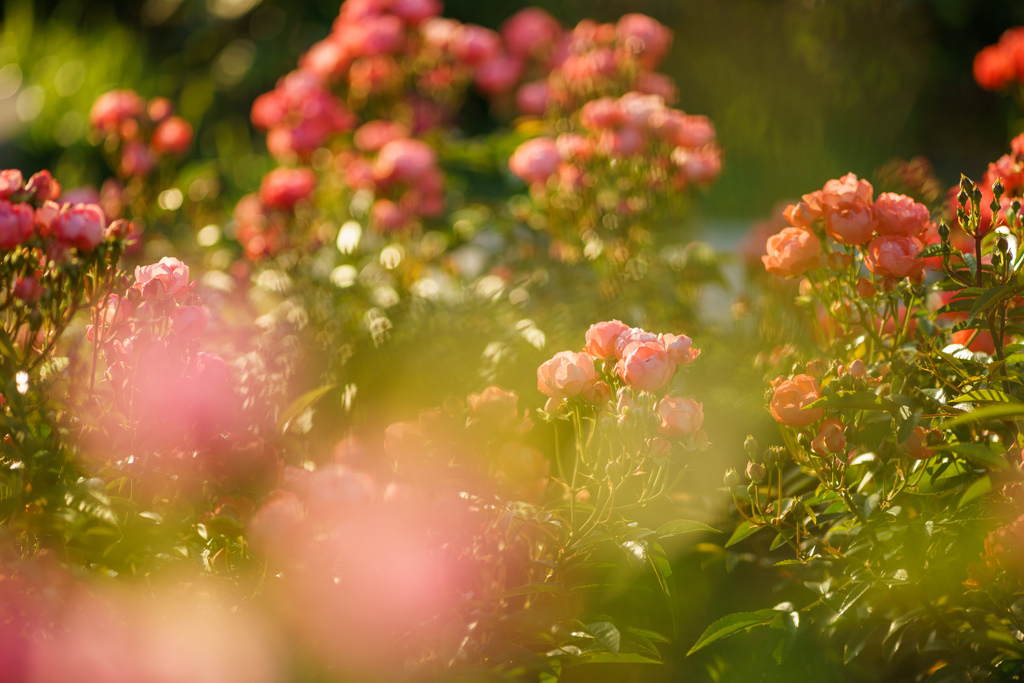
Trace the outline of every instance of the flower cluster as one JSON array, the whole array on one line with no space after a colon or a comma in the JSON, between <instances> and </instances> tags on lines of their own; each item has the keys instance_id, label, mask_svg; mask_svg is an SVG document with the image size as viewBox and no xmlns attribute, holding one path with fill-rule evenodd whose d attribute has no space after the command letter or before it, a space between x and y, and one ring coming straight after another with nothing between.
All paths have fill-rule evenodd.
<instances>
[{"instance_id":1,"label":"flower cluster","mask_svg":"<svg viewBox=\"0 0 1024 683\"><path fill-rule=\"evenodd\" d=\"M997 43L984 48L974 57L973 70L974 77L978 85L987 90L996 91L1004 89L1012 83L1024 80L1024 27L1015 27L1004 32Z\"/></svg>"},{"instance_id":2,"label":"flower cluster","mask_svg":"<svg viewBox=\"0 0 1024 683\"><path fill-rule=\"evenodd\" d=\"M162 97L153 98L147 103L136 92L129 90L114 90L101 95L94 103L90 113L90 124L97 135L105 142L107 150L119 152L118 174L123 178L145 177L155 166L163 155L182 155L190 148L193 136L192 126L184 119L173 114L173 107L170 101Z\"/></svg>"},{"instance_id":3,"label":"flower cluster","mask_svg":"<svg viewBox=\"0 0 1024 683\"><path fill-rule=\"evenodd\" d=\"M903 194L883 193L873 200L873 188L868 181L858 179L852 172L839 179L828 181L821 190L803 196L801 202L788 206L784 213L788 226L768 239L766 253L761 259L768 273L785 277L795 277L823 266L833 270L849 268L857 254L869 272L887 282L910 278L919 281L923 276L925 264L916 257L923 251L929 230L933 229L928 208Z\"/></svg>"},{"instance_id":4,"label":"flower cluster","mask_svg":"<svg viewBox=\"0 0 1024 683\"><path fill-rule=\"evenodd\" d=\"M685 335L655 334L613 320L594 324L587 330L585 350L579 352L561 351L537 369L538 389L549 397L545 410L551 414L561 413L565 400L579 399L603 408L615 397L615 410L623 417L633 407L639 396L658 397L656 415L660 422L657 428L660 435L680 439L689 447L705 447L708 439L701 428L704 420L703 405L693 399L674 396L665 391L677 370L691 364L701 353L692 346L692 340ZM671 444L661 439L652 439L654 447L669 449Z\"/></svg>"},{"instance_id":5,"label":"flower cluster","mask_svg":"<svg viewBox=\"0 0 1024 683\"><path fill-rule=\"evenodd\" d=\"M111 464L128 472L143 468L143 473L159 472L187 485L209 480L230 488L261 489L275 482L280 472L276 449L252 434L241 418L241 407L227 363L220 355L199 349L212 314L194 295L195 282L190 281L188 266L173 257L165 257L157 263L136 268L134 282L123 294L110 294L95 310L86 337L102 350L113 403L111 412L98 420L102 430L85 436L95 449L101 446Z\"/></svg>"}]
</instances>

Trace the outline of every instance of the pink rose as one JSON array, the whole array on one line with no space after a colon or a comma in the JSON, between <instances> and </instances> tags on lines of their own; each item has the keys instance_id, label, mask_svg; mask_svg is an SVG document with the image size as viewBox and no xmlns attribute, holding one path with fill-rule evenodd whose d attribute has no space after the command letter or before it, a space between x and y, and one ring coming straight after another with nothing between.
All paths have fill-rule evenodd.
<instances>
[{"instance_id":1,"label":"pink rose","mask_svg":"<svg viewBox=\"0 0 1024 683\"><path fill-rule=\"evenodd\" d=\"M49 171L43 170L31 176L25 188L27 192L31 197L30 201L41 202L56 200L60 197L62 190L61 184L53 178ZM0 196L2 196L2 182L0 182Z\"/></svg>"},{"instance_id":2,"label":"pink rose","mask_svg":"<svg viewBox=\"0 0 1024 683\"><path fill-rule=\"evenodd\" d=\"M601 130L596 150L600 153L615 159L619 159L632 156L641 151L645 141L644 136L634 128L625 126L617 129Z\"/></svg>"},{"instance_id":3,"label":"pink rose","mask_svg":"<svg viewBox=\"0 0 1024 683\"><path fill-rule=\"evenodd\" d=\"M381 148L375 163L374 172L376 177L385 180L395 180L412 184L437 166L436 154L428 144L420 140L404 138L390 141Z\"/></svg>"},{"instance_id":4,"label":"pink rose","mask_svg":"<svg viewBox=\"0 0 1024 683\"><path fill-rule=\"evenodd\" d=\"M450 48L454 56L460 61L472 66L491 60L498 56L501 51L501 38L497 32L477 25L469 24L463 24L454 29L450 38Z\"/></svg>"},{"instance_id":5,"label":"pink rose","mask_svg":"<svg viewBox=\"0 0 1024 683\"><path fill-rule=\"evenodd\" d=\"M555 141L556 147L562 159L566 161L571 161L580 162L589 160L593 154L594 148L593 139L576 133L565 133L558 136Z\"/></svg>"},{"instance_id":6,"label":"pink rose","mask_svg":"<svg viewBox=\"0 0 1024 683\"><path fill-rule=\"evenodd\" d=\"M701 148L693 149L678 147L671 152L670 159L679 169L682 177L685 181L699 184L711 182L720 174L722 165L720 148L712 144Z\"/></svg>"},{"instance_id":7,"label":"pink rose","mask_svg":"<svg viewBox=\"0 0 1024 683\"><path fill-rule=\"evenodd\" d=\"M199 337L205 330L210 320L211 315L209 309L204 306L181 306L172 310L170 315L173 332L186 339L193 339Z\"/></svg>"},{"instance_id":8,"label":"pink rose","mask_svg":"<svg viewBox=\"0 0 1024 683\"><path fill-rule=\"evenodd\" d=\"M820 205L815 202L813 205L806 202L800 202L796 204L787 206L783 213L785 219L791 226L800 227L807 227L822 217L822 211Z\"/></svg>"},{"instance_id":9,"label":"pink rose","mask_svg":"<svg viewBox=\"0 0 1024 683\"><path fill-rule=\"evenodd\" d=\"M516 108L522 115L543 116L552 97L551 86L545 81L534 81L523 85L516 91Z\"/></svg>"},{"instance_id":10,"label":"pink rose","mask_svg":"<svg viewBox=\"0 0 1024 683\"><path fill-rule=\"evenodd\" d=\"M521 78L523 70L523 64L519 59L506 55L501 55L475 66L474 83L481 92L492 97L499 96L511 91Z\"/></svg>"},{"instance_id":11,"label":"pink rose","mask_svg":"<svg viewBox=\"0 0 1024 683\"><path fill-rule=\"evenodd\" d=\"M772 415L778 422L797 427L806 426L820 419L824 413L824 408L810 409L804 408L821 397L821 391L816 379L809 375L799 374L790 379L778 378L772 384L774 392L770 405L770 411Z\"/></svg>"},{"instance_id":12,"label":"pink rose","mask_svg":"<svg viewBox=\"0 0 1024 683\"><path fill-rule=\"evenodd\" d=\"M552 139L545 137L539 137L524 142L515 151L509 161L509 167L514 174L530 184L543 184L549 178L556 173L561 159L556 144Z\"/></svg>"},{"instance_id":13,"label":"pink rose","mask_svg":"<svg viewBox=\"0 0 1024 683\"><path fill-rule=\"evenodd\" d=\"M637 129L645 129L654 115L662 111L665 107L664 99L659 96L632 91L626 93L618 99L618 105L626 124Z\"/></svg>"},{"instance_id":14,"label":"pink rose","mask_svg":"<svg viewBox=\"0 0 1024 683\"><path fill-rule=\"evenodd\" d=\"M12 250L32 236L34 211L28 204L14 204L4 199L0 199L0 250Z\"/></svg>"},{"instance_id":15,"label":"pink rose","mask_svg":"<svg viewBox=\"0 0 1024 683\"><path fill-rule=\"evenodd\" d=\"M501 25L501 33L509 53L520 59L532 58L543 59L551 52L561 36L562 28L558 21L547 12L537 7L529 7L516 12Z\"/></svg>"},{"instance_id":16,"label":"pink rose","mask_svg":"<svg viewBox=\"0 0 1024 683\"><path fill-rule=\"evenodd\" d=\"M157 159L152 150L141 141L134 140L124 144L119 170L120 176L137 177L146 175L156 163Z\"/></svg>"},{"instance_id":17,"label":"pink rose","mask_svg":"<svg viewBox=\"0 0 1024 683\"><path fill-rule=\"evenodd\" d=\"M375 152L391 141L408 137L410 131L403 125L394 121L382 120L374 120L364 124L357 129L353 136L353 143L356 149L365 152Z\"/></svg>"},{"instance_id":18,"label":"pink rose","mask_svg":"<svg viewBox=\"0 0 1024 683\"><path fill-rule=\"evenodd\" d=\"M870 241L873 236L877 224L871 205L856 204L844 209L839 209L829 212L826 216L825 225L826 233L842 245L859 245Z\"/></svg>"},{"instance_id":19,"label":"pink rose","mask_svg":"<svg viewBox=\"0 0 1024 683\"><path fill-rule=\"evenodd\" d=\"M653 18L639 13L634 13L621 16L615 27L616 37L629 53L636 56L642 65L651 70L659 64L671 45L672 39L672 32Z\"/></svg>"},{"instance_id":20,"label":"pink rose","mask_svg":"<svg viewBox=\"0 0 1024 683\"><path fill-rule=\"evenodd\" d=\"M96 247L103 239L106 226L106 220L102 209L94 204L74 204L65 206L59 217L55 227L56 236L58 240L84 251L90 250Z\"/></svg>"},{"instance_id":21,"label":"pink rose","mask_svg":"<svg viewBox=\"0 0 1024 683\"><path fill-rule=\"evenodd\" d=\"M93 127L109 134L118 132L121 125L126 119L140 116L145 110L145 102L132 90L114 90L101 95L94 103L90 113L90 122Z\"/></svg>"},{"instance_id":22,"label":"pink rose","mask_svg":"<svg viewBox=\"0 0 1024 683\"><path fill-rule=\"evenodd\" d=\"M670 360L677 365L685 365L690 363L696 359L701 353L699 349L692 348L692 339L685 335L662 334L658 336L659 341L667 350Z\"/></svg>"},{"instance_id":23,"label":"pink rose","mask_svg":"<svg viewBox=\"0 0 1024 683\"><path fill-rule=\"evenodd\" d=\"M821 247L819 239L811 230L789 226L767 240L767 255L760 257L768 273L785 277L793 277L801 275L810 269L817 267L820 262Z\"/></svg>"},{"instance_id":24,"label":"pink rose","mask_svg":"<svg viewBox=\"0 0 1024 683\"><path fill-rule=\"evenodd\" d=\"M678 98L678 92L675 83L672 78L664 74L654 72L644 71L638 75L637 88L639 91L647 94L655 94L661 96L665 102L670 104L676 102Z\"/></svg>"},{"instance_id":25,"label":"pink rose","mask_svg":"<svg viewBox=\"0 0 1024 683\"><path fill-rule=\"evenodd\" d=\"M671 361L665 348L659 341L629 342L623 349L616 367L617 374L626 384L635 389L645 391L655 391L666 385L671 378L676 365Z\"/></svg>"},{"instance_id":26,"label":"pink rose","mask_svg":"<svg viewBox=\"0 0 1024 683\"><path fill-rule=\"evenodd\" d=\"M586 352L575 353L570 351L561 351L537 369L538 388L541 392L555 399L567 399L589 392L599 380L599 376L594 367L594 358Z\"/></svg>"},{"instance_id":27,"label":"pink rose","mask_svg":"<svg viewBox=\"0 0 1024 683\"><path fill-rule=\"evenodd\" d=\"M0 199L9 200L15 194L24 190L24 180L21 171L16 169L0 170Z\"/></svg>"},{"instance_id":28,"label":"pink rose","mask_svg":"<svg viewBox=\"0 0 1024 683\"><path fill-rule=\"evenodd\" d=\"M159 154L169 153L176 154L182 154L188 150L191 144L193 136L193 130L191 125L181 117L173 116L159 124L152 136L151 145L154 151Z\"/></svg>"},{"instance_id":29,"label":"pink rose","mask_svg":"<svg viewBox=\"0 0 1024 683\"><path fill-rule=\"evenodd\" d=\"M365 16L360 22L358 31L353 33L356 38L353 48L357 55L379 55L400 52L405 42L403 22L400 18L392 15Z\"/></svg>"},{"instance_id":30,"label":"pink rose","mask_svg":"<svg viewBox=\"0 0 1024 683\"><path fill-rule=\"evenodd\" d=\"M923 274L924 262L917 258L925 246L916 238L899 235L884 235L871 240L864 252L864 262L869 271L877 275L900 279L906 277L917 277Z\"/></svg>"},{"instance_id":31,"label":"pink rose","mask_svg":"<svg viewBox=\"0 0 1024 683\"><path fill-rule=\"evenodd\" d=\"M135 281L133 288L140 292L145 300L156 300L165 298L184 299L192 290L195 283L189 284L189 267L174 257L163 257L158 263L146 266L137 266L135 272Z\"/></svg>"},{"instance_id":32,"label":"pink rose","mask_svg":"<svg viewBox=\"0 0 1024 683\"><path fill-rule=\"evenodd\" d=\"M370 219L373 225L380 231L387 232L398 230L404 228L410 220L409 214L393 201L381 198L375 201L370 210Z\"/></svg>"},{"instance_id":33,"label":"pink rose","mask_svg":"<svg viewBox=\"0 0 1024 683\"><path fill-rule=\"evenodd\" d=\"M594 357L600 359L609 359L616 356L616 344L620 336L629 331L628 326L617 320L594 323L587 331L585 336L586 340L585 351Z\"/></svg>"},{"instance_id":34,"label":"pink rose","mask_svg":"<svg viewBox=\"0 0 1024 683\"><path fill-rule=\"evenodd\" d=\"M265 175L261 183L259 194L260 201L266 207L272 209L291 210L300 201L308 198L316 186L316 177L313 171L307 168L276 168Z\"/></svg>"},{"instance_id":35,"label":"pink rose","mask_svg":"<svg viewBox=\"0 0 1024 683\"><path fill-rule=\"evenodd\" d=\"M709 144L715 140L716 134L714 126L708 118L704 116L685 115L678 118L678 126L672 131L670 142L677 146L691 148L702 147Z\"/></svg>"},{"instance_id":36,"label":"pink rose","mask_svg":"<svg viewBox=\"0 0 1024 683\"><path fill-rule=\"evenodd\" d=\"M873 187L867 180L860 180L852 173L848 173L840 178L827 181L821 191L820 198L821 206L827 211L849 208L856 204L868 204L872 203Z\"/></svg>"},{"instance_id":37,"label":"pink rose","mask_svg":"<svg viewBox=\"0 0 1024 683\"><path fill-rule=\"evenodd\" d=\"M902 235L908 237L917 237L927 229L930 222L930 216L928 208L907 196L889 192L880 194L874 204L874 210L878 223L878 233L884 235Z\"/></svg>"},{"instance_id":38,"label":"pink rose","mask_svg":"<svg viewBox=\"0 0 1024 683\"><path fill-rule=\"evenodd\" d=\"M411 25L416 25L431 17L440 14L442 8L439 0L392 0L390 11Z\"/></svg>"},{"instance_id":39,"label":"pink rose","mask_svg":"<svg viewBox=\"0 0 1024 683\"><path fill-rule=\"evenodd\" d=\"M467 398L467 403L470 413L477 419L494 425L501 429L506 429L519 420L518 404L518 397L516 393L503 390L496 386L488 386L481 394L472 393Z\"/></svg>"},{"instance_id":40,"label":"pink rose","mask_svg":"<svg viewBox=\"0 0 1024 683\"><path fill-rule=\"evenodd\" d=\"M582 126L588 130L594 132L621 126L625 120L623 113L617 101L609 97L588 101L580 110L579 116Z\"/></svg>"},{"instance_id":41,"label":"pink rose","mask_svg":"<svg viewBox=\"0 0 1024 683\"><path fill-rule=\"evenodd\" d=\"M702 404L691 398L684 398L672 396L665 396L658 404L658 414L662 420L658 431L666 436L683 437L696 433L702 426L704 419Z\"/></svg>"}]
</instances>

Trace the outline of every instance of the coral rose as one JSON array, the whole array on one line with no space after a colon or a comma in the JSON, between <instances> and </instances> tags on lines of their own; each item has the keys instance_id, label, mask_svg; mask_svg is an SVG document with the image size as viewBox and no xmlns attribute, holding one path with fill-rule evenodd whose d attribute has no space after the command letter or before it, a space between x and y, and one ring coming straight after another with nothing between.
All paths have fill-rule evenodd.
<instances>
[{"instance_id":1,"label":"coral rose","mask_svg":"<svg viewBox=\"0 0 1024 683\"><path fill-rule=\"evenodd\" d=\"M658 414L661 419L658 432L668 436L683 437L696 433L702 426L704 419L702 404L691 398L685 398L670 396L666 396L658 404Z\"/></svg>"},{"instance_id":2,"label":"coral rose","mask_svg":"<svg viewBox=\"0 0 1024 683\"><path fill-rule=\"evenodd\" d=\"M823 408L805 409L808 405L821 397L821 391L816 379L809 375L799 374L790 379L779 378L772 383L774 393L770 405L770 411L772 415L778 422L797 427L806 426L820 419L824 413Z\"/></svg>"},{"instance_id":3,"label":"coral rose","mask_svg":"<svg viewBox=\"0 0 1024 683\"><path fill-rule=\"evenodd\" d=\"M684 365L688 364L697 358L701 353L699 349L692 348L692 339L685 335L662 334L657 336L659 341L666 349L671 361L678 365Z\"/></svg>"},{"instance_id":4,"label":"coral rose","mask_svg":"<svg viewBox=\"0 0 1024 683\"><path fill-rule=\"evenodd\" d=\"M870 205L855 205L849 208L829 212L826 216L825 225L826 233L838 242L845 245L860 245L870 241L874 234L877 223Z\"/></svg>"},{"instance_id":5,"label":"coral rose","mask_svg":"<svg viewBox=\"0 0 1024 683\"><path fill-rule=\"evenodd\" d=\"M616 344L621 335L629 330L628 326L618 320L594 323L585 334L586 341L585 350L594 357L600 359L608 359L616 356Z\"/></svg>"},{"instance_id":6,"label":"coral rose","mask_svg":"<svg viewBox=\"0 0 1024 683\"><path fill-rule=\"evenodd\" d=\"M672 377L675 367L674 362L670 359L666 349L659 341L638 341L627 344L621 353L620 359L616 366L616 370L620 378L632 388L644 391L655 391L665 386Z\"/></svg>"},{"instance_id":7,"label":"coral rose","mask_svg":"<svg viewBox=\"0 0 1024 683\"><path fill-rule=\"evenodd\" d=\"M503 23L500 30L506 46L510 54L521 59L533 58L542 59L553 50L563 30L557 20L544 10L536 7L528 7L517 12Z\"/></svg>"},{"instance_id":8,"label":"coral rose","mask_svg":"<svg viewBox=\"0 0 1024 683\"><path fill-rule=\"evenodd\" d=\"M830 418L823 421L816 436L812 441L811 447L814 452L823 456L830 453L837 453L846 448L846 442L843 423L838 418Z\"/></svg>"},{"instance_id":9,"label":"coral rose","mask_svg":"<svg viewBox=\"0 0 1024 683\"><path fill-rule=\"evenodd\" d=\"M1000 44L988 46L979 51L973 60L973 75L979 86L986 90L995 91L1001 90L1016 78L1017 70L1013 55Z\"/></svg>"},{"instance_id":10,"label":"coral rose","mask_svg":"<svg viewBox=\"0 0 1024 683\"><path fill-rule=\"evenodd\" d=\"M871 240L864 252L864 262L869 271L877 275L895 278L916 277L923 274L924 262L917 258L923 249L923 244L915 238L898 235L884 235Z\"/></svg>"},{"instance_id":11,"label":"coral rose","mask_svg":"<svg viewBox=\"0 0 1024 683\"><path fill-rule=\"evenodd\" d=\"M784 277L795 277L803 274L808 270L816 267L820 264L821 246L820 241L811 230L795 227L788 227L768 239L766 248L768 253L761 258L767 272Z\"/></svg>"},{"instance_id":12,"label":"coral rose","mask_svg":"<svg viewBox=\"0 0 1024 683\"><path fill-rule=\"evenodd\" d=\"M437 166L436 155L433 149L426 143L420 140L403 138L388 142L380 150L374 168L375 175L381 179L392 179L413 184Z\"/></svg>"},{"instance_id":13,"label":"coral rose","mask_svg":"<svg viewBox=\"0 0 1024 683\"><path fill-rule=\"evenodd\" d=\"M586 352L575 353L570 351L561 351L537 368L538 390L554 399L567 399L589 392L599 380L599 376L594 367L594 358Z\"/></svg>"},{"instance_id":14,"label":"coral rose","mask_svg":"<svg viewBox=\"0 0 1024 683\"><path fill-rule=\"evenodd\" d=\"M834 179L826 182L821 191L820 200L822 208L826 211L832 211L849 208L858 204L872 204L873 187L867 180L860 180L853 173L849 173L838 179Z\"/></svg>"},{"instance_id":15,"label":"coral rose","mask_svg":"<svg viewBox=\"0 0 1024 683\"><path fill-rule=\"evenodd\" d=\"M313 171L307 168L278 168L267 173L262 180L259 192L259 199L264 206L272 209L291 210L300 201L307 198L316 186L316 177Z\"/></svg>"},{"instance_id":16,"label":"coral rose","mask_svg":"<svg viewBox=\"0 0 1024 683\"><path fill-rule=\"evenodd\" d=\"M192 126L181 117L173 116L161 123L154 132L151 142L152 149L159 154L167 153L182 154L187 151L191 144L193 135Z\"/></svg>"},{"instance_id":17,"label":"coral rose","mask_svg":"<svg viewBox=\"0 0 1024 683\"><path fill-rule=\"evenodd\" d=\"M917 237L927 230L930 220L930 215L927 207L904 195L886 192L879 195L874 204L874 210L878 225L877 229L880 235L902 235L908 237Z\"/></svg>"}]
</instances>

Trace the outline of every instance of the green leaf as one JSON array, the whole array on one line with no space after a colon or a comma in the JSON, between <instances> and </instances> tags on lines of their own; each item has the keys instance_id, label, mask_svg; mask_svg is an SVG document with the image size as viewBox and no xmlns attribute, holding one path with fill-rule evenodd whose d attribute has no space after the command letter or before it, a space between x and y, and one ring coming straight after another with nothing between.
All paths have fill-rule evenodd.
<instances>
[{"instance_id":1,"label":"green leaf","mask_svg":"<svg viewBox=\"0 0 1024 683\"><path fill-rule=\"evenodd\" d=\"M935 450L942 452L950 452L959 455L976 464L993 469L1004 470L1009 466L1005 460L985 446L973 443L963 443L939 447Z\"/></svg>"},{"instance_id":2,"label":"green leaf","mask_svg":"<svg viewBox=\"0 0 1024 683\"><path fill-rule=\"evenodd\" d=\"M968 503L990 491L992 487L990 478L986 475L976 481L965 491L960 500L957 507L961 508Z\"/></svg>"},{"instance_id":3,"label":"green leaf","mask_svg":"<svg viewBox=\"0 0 1024 683\"><path fill-rule=\"evenodd\" d=\"M335 388L336 384L330 384L310 391L304 394L291 403L286 410L283 411L276 424L276 430L278 434L284 434L291 422L298 416L315 403L327 393Z\"/></svg>"},{"instance_id":4,"label":"green leaf","mask_svg":"<svg viewBox=\"0 0 1024 683\"><path fill-rule=\"evenodd\" d=\"M618 655L621 643L621 635L619 631L612 623L602 621L600 622L594 622L586 625L588 632L606 649L614 655Z\"/></svg>"},{"instance_id":5,"label":"green leaf","mask_svg":"<svg viewBox=\"0 0 1024 683\"><path fill-rule=\"evenodd\" d=\"M983 420L1009 417L1024 416L1024 404L1004 404L985 407L959 415L938 425L936 429L943 430L962 425Z\"/></svg>"},{"instance_id":6,"label":"green leaf","mask_svg":"<svg viewBox=\"0 0 1024 683\"><path fill-rule=\"evenodd\" d=\"M928 258L951 253L948 244L935 243L927 246L918 256L918 258Z\"/></svg>"},{"instance_id":7,"label":"green leaf","mask_svg":"<svg viewBox=\"0 0 1024 683\"><path fill-rule=\"evenodd\" d=\"M661 538L690 533L705 532L709 532L722 533L717 530L701 522L690 520L681 519L669 522L660 527L657 531L657 535Z\"/></svg>"},{"instance_id":8,"label":"green leaf","mask_svg":"<svg viewBox=\"0 0 1024 683\"><path fill-rule=\"evenodd\" d=\"M741 524L740 524L727 542L724 547L729 547L743 540L764 527L755 525L749 521L745 521Z\"/></svg>"},{"instance_id":9,"label":"green leaf","mask_svg":"<svg viewBox=\"0 0 1024 683\"><path fill-rule=\"evenodd\" d=\"M693 647L687 653L687 657L708 645L721 639L749 629L771 623L780 613L774 609L764 609L759 611L735 613L722 618L711 624L700 637Z\"/></svg>"},{"instance_id":10,"label":"green leaf","mask_svg":"<svg viewBox=\"0 0 1024 683\"><path fill-rule=\"evenodd\" d=\"M1001 391L990 389L979 389L961 395L950 400L949 403L1007 403L1022 404L1019 400Z\"/></svg>"},{"instance_id":11,"label":"green leaf","mask_svg":"<svg viewBox=\"0 0 1024 683\"><path fill-rule=\"evenodd\" d=\"M671 564L668 560L664 550L657 542L650 542L648 546L647 559L651 564L661 588L666 597L666 602L669 608L670 616L672 621L674 634L678 634L679 624L679 602L676 596L675 586Z\"/></svg>"},{"instance_id":12,"label":"green leaf","mask_svg":"<svg viewBox=\"0 0 1024 683\"><path fill-rule=\"evenodd\" d=\"M495 599L503 599L511 597L541 593L559 593L562 589L558 585L543 583L534 583L517 587L507 590L496 597Z\"/></svg>"},{"instance_id":13,"label":"green leaf","mask_svg":"<svg viewBox=\"0 0 1024 683\"><path fill-rule=\"evenodd\" d=\"M885 405L880 397L869 391L854 391L850 392L840 392L835 395L822 397L804 408L835 408L869 410L887 410L889 406Z\"/></svg>"},{"instance_id":14,"label":"green leaf","mask_svg":"<svg viewBox=\"0 0 1024 683\"><path fill-rule=\"evenodd\" d=\"M655 659L636 653L621 653L617 654L603 653L599 653L594 655L585 657L585 661L589 663L619 663L642 664L655 664L664 665L662 661Z\"/></svg>"},{"instance_id":15,"label":"green leaf","mask_svg":"<svg viewBox=\"0 0 1024 683\"><path fill-rule=\"evenodd\" d=\"M979 296L972 308L967 322L969 323L975 319L979 314L984 312L1001 302L1004 299L1016 293L1018 288L1014 286L1004 286L989 289Z\"/></svg>"}]
</instances>

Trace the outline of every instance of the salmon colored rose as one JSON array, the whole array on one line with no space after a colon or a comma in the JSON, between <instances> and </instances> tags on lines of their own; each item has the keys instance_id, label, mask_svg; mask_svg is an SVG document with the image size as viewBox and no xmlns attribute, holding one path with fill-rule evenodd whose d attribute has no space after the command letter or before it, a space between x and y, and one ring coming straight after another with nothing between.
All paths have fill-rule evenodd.
<instances>
[{"instance_id":1,"label":"salmon colored rose","mask_svg":"<svg viewBox=\"0 0 1024 683\"><path fill-rule=\"evenodd\" d=\"M665 386L671 378L675 368L675 363L671 360L665 347L659 341L640 341L630 343L626 345L616 366L616 372L623 381L632 388L643 391L655 391Z\"/></svg>"},{"instance_id":2,"label":"salmon colored rose","mask_svg":"<svg viewBox=\"0 0 1024 683\"><path fill-rule=\"evenodd\" d=\"M795 227L788 227L769 238L766 246L767 254L761 258L767 272L784 277L795 277L803 274L808 270L816 267L820 264L821 246L820 241L811 230Z\"/></svg>"},{"instance_id":3,"label":"salmon colored rose","mask_svg":"<svg viewBox=\"0 0 1024 683\"><path fill-rule=\"evenodd\" d=\"M851 172L838 179L829 180L823 187L819 197L822 209L827 212L850 208L856 205L866 205L872 203L873 187L868 181L859 179Z\"/></svg>"},{"instance_id":4,"label":"salmon colored rose","mask_svg":"<svg viewBox=\"0 0 1024 683\"><path fill-rule=\"evenodd\" d=\"M823 421L815 438L812 440L811 447L814 452L820 455L832 454L837 453L845 449L846 443L844 428L842 421L836 418L830 418Z\"/></svg>"},{"instance_id":5,"label":"salmon colored rose","mask_svg":"<svg viewBox=\"0 0 1024 683\"><path fill-rule=\"evenodd\" d=\"M877 231L882 235L902 235L908 237L917 237L927 230L930 220L930 215L927 207L904 195L893 193L882 193L876 200L874 206L875 215L878 222Z\"/></svg>"},{"instance_id":6,"label":"salmon colored rose","mask_svg":"<svg viewBox=\"0 0 1024 683\"><path fill-rule=\"evenodd\" d=\"M899 279L907 277L917 277L923 274L924 262L917 258L925 246L915 238L898 235L884 235L871 240L864 252L864 262L869 271L877 275Z\"/></svg>"},{"instance_id":7,"label":"salmon colored rose","mask_svg":"<svg viewBox=\"0 0 1024 683\"><path fill-rule=\"evenodd\" d=\"M695 360L701 354L700 350L692 348L692 341L687 335L662 334L658 336L659 342L665 347L668 353L670 360L677 365L685 365Z\"/></svg>"},{"instance_id":8,"label":"salmon colored rose","mask_svg":"<svg viewBox=\"0 0 1024 683\"><path fill-rule=\"evenodd\" d=\"M594 358L586 352L561 351L540 366L537 372L539 391L555 399L569 399L590 392L600 379L594 367Z\"/></svg>"},{"instance_id":9,"label":"salmon colored rose","mask_svg":"<svg viewBox=\"0 0 1024 683\"><path fill-rule=\"evenodd\" d=\"M871 240L874 235L877 224L872 208L868 205L854 205L849 208L832 211L826 215L825 226L827 234L841 244L848 245L861 245Z\"/></svg>"},{"instance_id":10,"label":"salmon colored rose","mask_svg":"<svg viewBox=\"0 0 1024 683\"><path fill-rule=\"evenodd\" d=\"M619 320L612 320L593 324L586 333L586 342L585 351L596 358L603 359L609 359L616 356L616 344L620 337L631 329Z\"/></svg>"},{"instance_id":11,"label":"salmon colored rose","mask_svg":"<svg viewBox=\"0 0 1024 683\"><path fill-rule=\"evenodd\" d=\"M144 299L152 300L170 297L181 300L192 291L194 284L189 283L189 267L174 257L164 257L158 263L146 266L137 266L135 272L135 283L132 287L141 293Z\"/></svg>"},{"instance_id":12,"label":"salmon colored rose","mask_svg":"<svg viewBox=\"0 0 1024 683\"><path fill-rule=\"evenodd\" d=\"M683 437L696 433L702 426L704 419L702 404L691 398L685 398L670 396L665 396L658 405L658 414L661 419L658 431L666 436Z\"/></svg>"},{"instance_id":13,"label":"salmon colored rose","mask_svg":"<svg viewBox=\"0 0 1024 683\"><path fill-rule=\"evenodd\" d=\"M533 185L542 184L557 172L561 158L554 140L546 137L540 137L523 142L513 154L509 161L509 166L512 172L526 182Z\"/></svg>"},{"instance_id":14,"label":"salmon colored rose","mask_svg":"<svg viewBox=\"0 0 1024 683\"><path fill-rule=\"evenodd\" d=\"M809 375L799 374L790 379L778 378L772 384L774 392L770 405L770 412L777 421L791 426L798 427L806 426L820 419L824 413L823 408L805 409L808 405L821 397L821 390L816 379Z\"/></svg>"}]
</instances>

